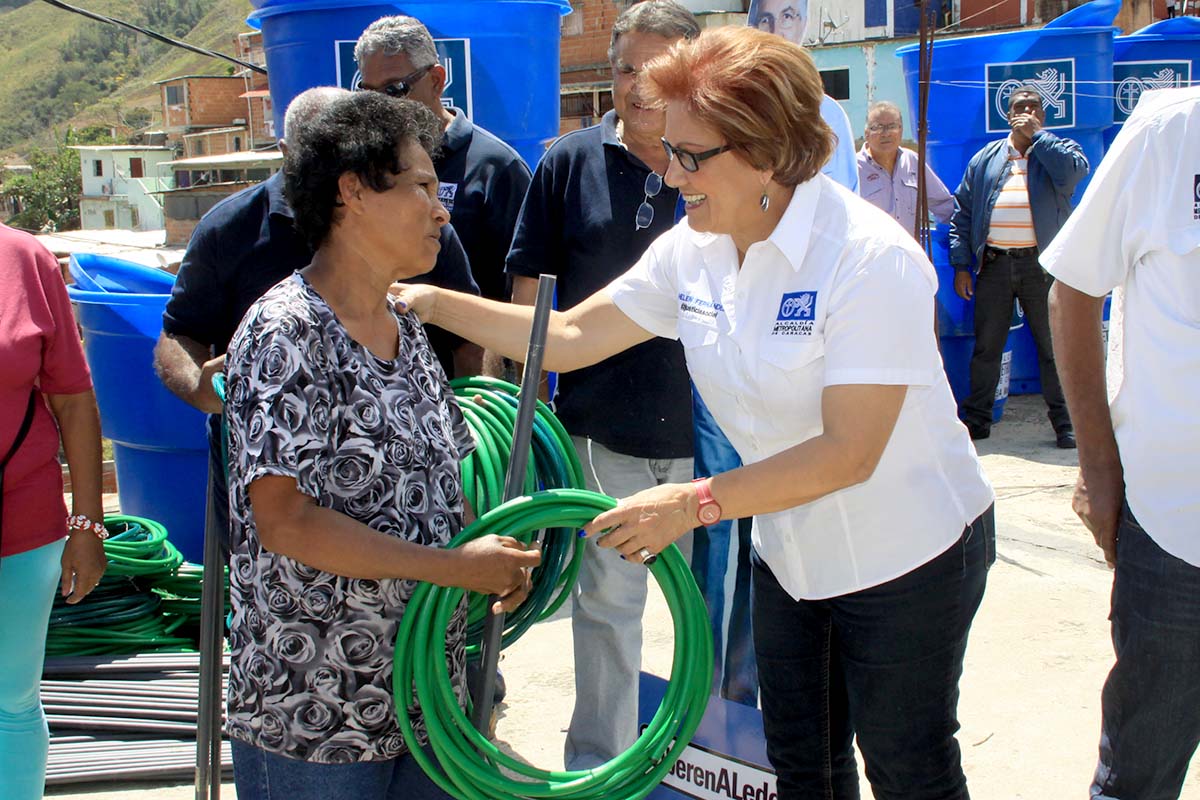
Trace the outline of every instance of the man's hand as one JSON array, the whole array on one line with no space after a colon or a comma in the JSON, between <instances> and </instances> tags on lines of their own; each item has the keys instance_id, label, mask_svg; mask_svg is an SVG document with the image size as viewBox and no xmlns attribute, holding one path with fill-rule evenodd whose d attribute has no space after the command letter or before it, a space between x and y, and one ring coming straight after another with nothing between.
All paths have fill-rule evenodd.
<instances>
[{"instance_id":1,"label":"man's hand","mask_svg":"<svg viewBox=\"0 0 1200 800\"><path fill-rule=\"evenodd\" d=\"M1022 149L1032 143L1034 135L1042 129L1042 125L1035 114L1016 114L1010 121L1010 128L1016 136L1017 144L1024 146L1017 149Z\"/></svg>"},{"instance_id":2,"label":"man's hand","mask_svg":"<svg viewBox=\"0 0 1200 800\"><path fill-rule=\"evenodd\" d=\"M1106 562L1115 569L1117 554L1116 550L1118 525L1124 500L1123 472L1119 466L1115 469L1091 470L1089 479L1085 481L1082 470L1079 475L1072 500L1073 509L1093 535L1098 546L1103 550Z\"/></svg>"},{"instance_id":3,"label":"man's hand","mask_svg":"<svg viewBox=\"0 0 1200 800\"><path fill-rule=\"evenodd\" d=\"M973 299L973 282L971 274L969 270L958 270L955 272L954 285L955 292L964 300L969 301Z\"/></svg>"},{"instance_id":4,"label":"man's hand","mask_svg":"<svg viewBox=\"0 0 1200 800\"><path fill-rule=\"evenodd\" d=\"M224 371L226 355L222 354L205 362L202 367L195 397L201 409L207 413L220 414L223 410L223 403L217 395L212 383L213 376Z\"/></svg>"}]
</instances>

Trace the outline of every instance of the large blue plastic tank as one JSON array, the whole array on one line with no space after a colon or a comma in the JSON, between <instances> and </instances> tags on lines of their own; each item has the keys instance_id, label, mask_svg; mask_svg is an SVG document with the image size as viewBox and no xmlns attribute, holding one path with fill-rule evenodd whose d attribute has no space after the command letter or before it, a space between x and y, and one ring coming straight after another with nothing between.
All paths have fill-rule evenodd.
<instances>
[{"instance_id":1,"label":"large blue plastic tank","mask_svg":"<svg viewBox=\"0 0 1200 800\"><path fill-rule=\"evenodd\" d=\"M989 142L1008 136L1007 113L1008 96L1022 83L1037 83L1042 90L1047 117L1045 128L1079 142L1092 165L1098 164L1104 150L1103 132L1112 125L1112 103L1107 94L1094 88L1109 85L1112 79L1113 30L1108 27L1059 27L934 40L929 101L928 160L937 174L951 190L958 186L970 158ZM906 79L910 108L918 108L918 48L913 44L898 49ZM1082 193L1086 180L1077 189L1076 200Z\"/></svg>"},{"instance_id":2,"label":"large blue plastic tank","mask_svg":"<svg viewBox=\"0 0 1200 800\"><path fill-rule=\"evenodd\" d=\"M389 4L371 0L251 0L256 9L246 21L262 29L276 128L281 133L284 110L294 96L316 85L339 85L352 89L356 81L353 47L360 34L374 19L403 13L423 21L437 43L441 60L448 70L449 83L443 100L465 109L472 120L512 145L533 168L544 149L543 142L559 134L559 17L571 11L568 0L425 0L421 2Z\"/></svg>"},{"instance_id":3,"label":"large blue plastic tank","mask_svg":"<svg viewBox=\"0 0 1200 800\"><path fill-rule=\"evenodd\" d=\"M973 323L973 305L959 297L954 290L954 269L949 265L948 250L948 226L943 224L932 230L932 260L937 274L936 313L940 349L947 378L956 401L960 405L969 393L970 385L969 367L975 341ZM1013 360L1013 344L1022 327L1022 323L1015 315L1002 358L1002 370L993 410L993 422L1001 419L1010 390L1010 377Z\"/></svg>"},{"instance_id":4,"label":"large blue plastic tank","mask_svg":"<svg viewBox=\"0 0 1200 800\"><path fill-rule=\"evenodd\" d=\"M928 159L933 169L950 189L958 187L968 162L985 144L1008 136L1007 103L1012 91L1023 83L1036 83L1043 91L1047 130L1079 142L1093 168L1101 161L1105 147L1104 133L1113 125L1113 103L1108 92L1095 89L1109 86L1113 75L1113 31L1111 23L1120 7L1118 0L1094 0L1063 15L1044 28L934 40L929 97ZM965 336L973 333L973 305L954 296L948 258L935 247L934 256L942 285L939 290L939 321L943 335ZM899 48L911 108L918 108L918 48L914 44ZM1018 347L1011 361L1013 381L1029 379L1028 349ZM947 354L966 350L962 343L947 348L943 340L943 353L954 385L955 370ZM1026 340L1033 345L1025 326L1009 335L1010 346ZM1078 185L1074 199L1081 197L1087 179ZM1036 354L1032 360L1032 378L1038 376Z\"/></svg>"},{"instance_id":5,"label":"large blue plastic tank","mask_svg":"<svg viewBox=\"0 0 1200 800\"><path fill-rule=\"evenodd\" d=\"M162 328L162 315L169 295L132 293L121 289L129 286L144 287L171 275L109 257L91 257L83 270L78 261L72 264L72 273L83 278L67 289L76 308L100 412L103 435L112 441L122 513L153 519L166 526L170 539L189 562L202 563L205 518L208 457L204 415L171 394L158 380L153 367L153 348ZM91 291L79 288L90 279L105 290ZM138 271L146 273L143 279L136 278Z\"/></svg>"},{"instance_id":6,"label":"large blue plastic tank","mask_svg":"<svg viewBox=\"0 0 1200 800\"><path fill-rule=\"evenodd\" d=\"M1200 83L1200 17L1180 17L1155 23L1127 36L1119 36L1114 39L1113 111L1114 126L1105 133L1106 148L1111 143L1136 105L1142 92L1151 89L1171 88Z\"/></svg>"}]
</instances>

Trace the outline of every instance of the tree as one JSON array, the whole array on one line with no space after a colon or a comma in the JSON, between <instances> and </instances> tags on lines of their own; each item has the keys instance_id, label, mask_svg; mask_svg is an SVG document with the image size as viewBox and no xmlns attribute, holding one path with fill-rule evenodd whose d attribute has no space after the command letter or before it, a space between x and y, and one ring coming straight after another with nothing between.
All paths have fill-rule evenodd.
<instances>
[{"instance_id":1,"label":"tree","mask_svg":"<svg viewBox=\"0 0 1200 800\"><path fill-rule=\"evenodd\" d=\"M80 226L79 197L81 185L80 157L76 151L69 149L74 140L69 131L61 143L56 141L54 149L35 148L29 153L28 160L32 170L31 174L14 176L4 182L4 196L19 198L21 211L9 221L12 226L32 230L74 230Z\"/></svg>"}]
</instances>

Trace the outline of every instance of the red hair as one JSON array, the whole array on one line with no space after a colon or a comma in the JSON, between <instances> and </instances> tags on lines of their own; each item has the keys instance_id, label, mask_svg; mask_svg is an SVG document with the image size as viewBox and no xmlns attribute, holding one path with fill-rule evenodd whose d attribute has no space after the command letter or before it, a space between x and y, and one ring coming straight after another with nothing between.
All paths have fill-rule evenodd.
<instances>
[{"instance_id":1,"label":"red hair","mask_svg":"<svg viewBox=\"0 0 1200 800\"><path fill-rule=\"evenodd\" d=\"M641 75L639 89L648 100L659 103L685 102L700 123L717 130L730 147L755 169L772 170L775 182L790 187L806 181L818 174L833 152L836 137L819 113L825 90L818 71L805 50L781 37L748 27L727 26L704 31L696 40L678 42L668 53L650 62Z\"/></svg>"}]
</instances>

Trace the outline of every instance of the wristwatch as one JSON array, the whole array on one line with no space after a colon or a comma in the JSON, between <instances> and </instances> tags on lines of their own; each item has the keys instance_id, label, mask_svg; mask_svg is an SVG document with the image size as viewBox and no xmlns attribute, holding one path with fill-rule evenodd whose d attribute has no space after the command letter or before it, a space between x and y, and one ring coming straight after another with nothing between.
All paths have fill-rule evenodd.
<instances>
[{"instance_id":1,"label":"wristwatch","mask_svg":"<svg viewBox=\"0 0 1200 800\"><path fill-rule=\"evenodd\" d=\"M692 481L696 488L699 501L699 506L697 514L700 524L707 526L712 525L720 521L722 514L721 507L714 498L711 491L711 478L697 478Z\"/></svg>"}]
</instances>

